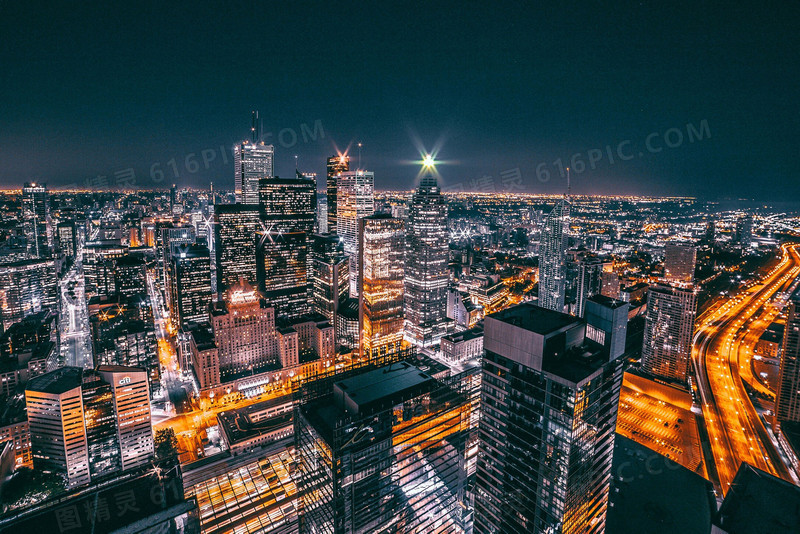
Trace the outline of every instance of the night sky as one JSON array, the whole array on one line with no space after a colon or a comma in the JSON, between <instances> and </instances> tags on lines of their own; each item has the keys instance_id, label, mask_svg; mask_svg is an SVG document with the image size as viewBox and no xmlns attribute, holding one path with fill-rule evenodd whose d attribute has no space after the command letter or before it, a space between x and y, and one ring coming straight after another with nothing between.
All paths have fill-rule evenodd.
<instances>
[{"instance_id":1,"label":"night sky","mask_svg":"<svg viewBox=\"0 0 800 534\"><path fill-rule=\"evenodd\" d=\"M251 109L259 109L268 138L276 147L276 173L292 175L297 154L300 169L324 175L325 157L336 152L361 142L363 167L375 171L377 189L411 188L418 171L419 148L438 148L439 169L445 188L484 191L524 188L528 192L553 193L566 189L559 171L576 155L573 192L689 195L710 198L800 199L797 167L800 82L800 19L796 2L778 4L729 2L713 8L708 2L584 2L562 7L527 2L373 3L233 2L229 3L109 2L95 5L0 1L0 187L19 187L23 181L42 180L54 189L70 185L112 186L132 181L145 189L172 185L233 187L230 146L248 136Z\"/></svg>"}]
</instances>

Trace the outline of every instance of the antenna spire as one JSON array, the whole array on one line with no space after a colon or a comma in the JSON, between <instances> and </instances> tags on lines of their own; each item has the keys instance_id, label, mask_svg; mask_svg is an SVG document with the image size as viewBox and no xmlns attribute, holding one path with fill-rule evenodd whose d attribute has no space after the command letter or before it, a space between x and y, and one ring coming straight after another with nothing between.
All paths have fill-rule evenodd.
<instances>
[{"instance_id":1,"label":"antenna spire","mask_svg":"<svg viewBox=\"0 0 800 534\"><path fill-rule=\"evenodd\" d=\"M570 172L570 168L568 167L566 168L567 174L567 191L566 198L569 200L571 196L571 191Z\"/></svg>"},{"instance_id":2,"label":"antenna spire","mask_svg":"<svg viewBox=\"0 0 800 534\"><path fill-rule=\"evenodd\" d=\"M260 124L257 110L252 111L251 120L251 139L253 143L256 143L260 137Z\"/></svg>"},{"instance_id":3,"label":"antenna spire","mask_svg":"<svg viewBox=\"0 0 800 534\"><path fill-rule=\"evenodd\" d=\"M360 141L358 144L358 170L361 170L361 152L362 144Z\"/></svg>"},{"instance_id":4,"label":"antenna spire","mask_svg":"<svg viewBox=\"0 0 800 534\"><path fill-rule=\"evenodd\" d=\"M298 169L298 155L296 154L294 155L295 163L295 167L296 173L299 172Z\"/></svg>"}]
</instances>

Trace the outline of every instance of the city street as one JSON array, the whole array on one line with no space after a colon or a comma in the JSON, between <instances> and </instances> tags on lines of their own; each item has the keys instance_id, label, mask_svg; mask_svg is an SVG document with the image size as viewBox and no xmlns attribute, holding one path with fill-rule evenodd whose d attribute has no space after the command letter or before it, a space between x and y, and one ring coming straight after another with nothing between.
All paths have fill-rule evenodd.
<instances>
[{"instance_id":1,"label":"city street","mask_svg":"<svg viewBox=\"0 0 800 534\"><path fill-rule=\"evenodd\" d=\"M89 368L93 367L93 363L87 304L85 294L85 286L82 263L83 247L82 233L79 233L77 255L71 268L60 282L59 287L61 302L60 326L61 338L61 356L64 361L65 365Z\"/></svg>"},{"instance_id":2,"label":"city street","mask_svg":"<svg viewBox=\"0 0 800 534\"><path fill-rule=\"evenodd\" d=\"M737 340L741 332L747 332L750 320L791 280L800 275L800 257L795 246L782 246L782 260L763 280L746 286L741 294L718 304L706 314L695 335L693 347L693 359L697 373L697 382L703 405L703 413L718 476L717 486L722 495L726 493L741 462L745 462L790 481L794 478L783 462L775 444L759 416L743 385Z\"/></svg>"}]
</instances>

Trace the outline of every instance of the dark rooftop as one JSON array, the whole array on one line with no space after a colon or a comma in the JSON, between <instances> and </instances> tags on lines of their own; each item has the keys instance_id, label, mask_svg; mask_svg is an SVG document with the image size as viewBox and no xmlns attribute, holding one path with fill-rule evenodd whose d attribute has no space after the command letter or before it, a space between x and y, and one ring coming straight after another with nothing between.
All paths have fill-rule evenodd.
<instances>
[{"instance_id":1,"label":"dark rooftop","mask_svg":"<svg viewBox=\"0 0 800 534\"><path fill-rule=\"evenodd\" d=\"M714 522L729 534L800 533L800 487L754 467L746 463L741 463Z\"/></svg>"},{"instance_id":2,"label":"dark rooftop","mask_svg":"<svg viewBox=\"0 0 800 534\"><path fill-rule=\"evenodd\" d=\"M490 315L490 317L503 322L514 325L529 331L542 335L547 335L563 328L581 321L579 318L563 313L546 309L529 303L524 303Z\"/></svg>"},{"instance_id":3,"label":"dark rooftop","mask_svg":"<svg viewBox=\"0 0 800 534\"><path fill-rule=\"evenodd\" d=\"M198 350L206 350L216 347L213 331L208 323L190 323L188 329L194 340L195 345L197 346Z\"/></svg>"},{"instance_id":4,"label":"dark rooftop","mask_svg":"<svg viewBox=\"0 0 800 534\"><path fill-rule=\"evenodd\" d=\"M293 416L292 409L267 418L263 418L257 421L253 421L252 415L276 407L292 402L292 395L283 395L239 409L222 412L218 414L218 421L224 432L227 440L231 444L292 424Z\"/></svg>"},{"instance_id":5,"label":"dark rooftop","mask_svg":"<svg viewBox=\"0 0 800 534\"><path fill-rule=\"evenodd\" d=\"M621 307L625 305L629 305L628 302L617 299L612 298L602 294L598 294L593 296L588 299L604 306L614 309Z\"/></svg>"},{"instance_id":6,"label":"dark rooftop","mask_svg":"<svg viewBox=\"0 0 800 534\"><path fill-rule=\"evenodd\" d=\"M716 507L711 497L711 486L704 478L618 433L615 438L612 472L613 479L606 528L606 534L639 534L706 533L710 532L712 516Z\"/></svg>"},{"instance_id":7,"label":"dark rooftop","mask_svg":"<svg viewBox=\"0 0 800 534\"><path fill-rule=\"evenodd\" d=\"M100 365L97 367L97 371L104 372L140 372L145 373L148 371L144 368L140 367L127 366L117 365L108 364L110 365Z\"/></svg>"},{"instance_id":8,"label":"dark rooftop","mask_svg":"<svg viewBox=\"0 0 800 534\"><path fill-rule=\"evenodd\" d=\"M783 334L771 329L766 329L759 338L759 341L764 341L776 343L782 343Z\"/></svg>"},{"instance_id":9,"label":"dark rooftop","mask_svg":"<svg viewBox=\"0 0 800 534\"><path fill-rule=\"evenodd\" d=\"M635 284L624 288L620 291L629 292L631 292L643 289L649 287L649 284L645 282L639 282Z\"/></svg>"},{"instance_id":10,"label":"dark rooftop","mask_svg":"<svg viewBox=\"0 0 800 534\"><path fill-rule=\"evenodd\" d=\"M66 366L29 380L26 390L52 394L60 394L80 386L82 381L82 375L83 369L79 367Z\"/></svg>"},{"instance_id":11,"label":"dark rooftop","mask_svg":"<svg viewBox=\"0 0 800 534\"><path fill-rule=\"evenodd\" d=\"M383 405L385 401L391 401L391 405L401 402L427 384L435 383L435 379L418 368L405 362L388 366L365 373L334 383L334 399L339 407L354 415L359 414L378 404Z\"/></svg>"}]
</instances>

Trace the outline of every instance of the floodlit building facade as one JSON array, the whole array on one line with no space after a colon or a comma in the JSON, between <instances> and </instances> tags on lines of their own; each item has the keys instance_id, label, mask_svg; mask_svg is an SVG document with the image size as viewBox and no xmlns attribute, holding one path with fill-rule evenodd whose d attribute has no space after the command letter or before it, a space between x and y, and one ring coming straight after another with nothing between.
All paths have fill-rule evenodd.
<instances>
[{"instance_id":1,"label":"floodlit building facade","mask_svg":"<svg viewBox=\"0 0 800 534\"><path fill-rule=\"evenodd\" d=\"M405 245L404 222L385 214L378 214L361 219L359 223L359 249L360 253L358 277L360 289L359 324L361 335L360 344L362 357L371 358L399 350L403 341L404 321L403 317L404 295L404 253Z\"/></svg>"},{"instance_id":2,"label":"floodlit building facade","mask_svg":"<svg viewBox=\"0 0 800 534\"><path fill-rule=\"evenodd\" d=\"M337 155L328 157L327 162L326 193L327 195L327 230L332 233L337 233L337 202L338 198L337 191L338 186L337 182L339 174L350 170L350 157L346 155Z\"/></svg>"}]
</instances>

